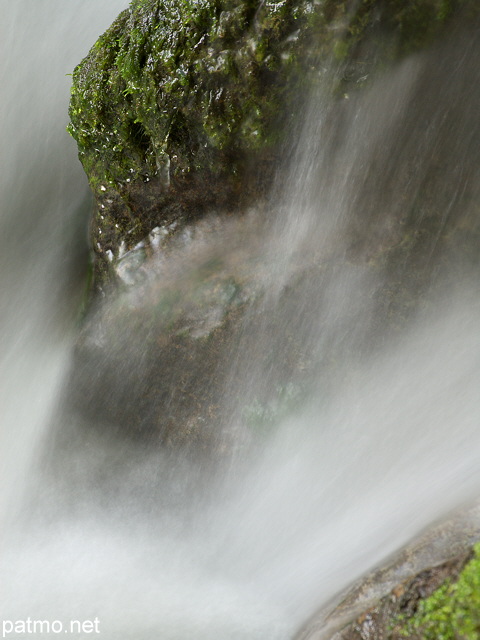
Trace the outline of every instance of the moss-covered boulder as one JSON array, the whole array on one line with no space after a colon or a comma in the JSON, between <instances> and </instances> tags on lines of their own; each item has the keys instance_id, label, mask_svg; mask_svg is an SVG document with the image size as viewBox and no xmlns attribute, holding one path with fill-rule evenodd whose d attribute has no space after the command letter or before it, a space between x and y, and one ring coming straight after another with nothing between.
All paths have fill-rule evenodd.
<instances>
[{"instance_id":1,"label":"moss-covered boulder","mask_svg":"<svg viewBox=\"0 0 480 640\"><path fill-rule=\"evenodd\" d=\"M191 220L212 209L230 211L242 208L264 196L270 187L274 168L278 166L286 134L297 119L311 80L321 78L325 56L335 59L345 70L336 76L340 82L356 82L365 75L365 67L393 58L425 44L465 0L364 0L360 3L347 0L241 0L134 0L97 42L73 73L69 131L77 141L80 157L96 199L96 211L92 226L92 244L95 252L97 286L112 278L110 265L123 250L132 248L155 227Z\"/></svg>"},{"instance_id":2,"label":"moss-covered boulder","mask_svg":"<svg viewBox=\"0 0 480 640\"><path fill-rule=\"evenodd\" d=\"M98 209L93 228L94 251L103 258L109 250L116 256L122 240L129 249L156 226L200 216L205 211L216 207L237 208L264 192L271 179L273 161L285 122L280 122L287 80L298 67L296 55L301 28L306 18L307 2L286 2L274 3L182 0L174 2L136 0L122 13L75 70L70 111L70 131L77 141L80 157L97 200Z\"/></svg>"},{"instance_id":3,"label":"moss-covered boulder","mask_svg":"<svg viewBox=\"0 0 480 640\"><path fill-rule=\"evenodd\" d=\"M444 563L428 567L416 575L399 584L387 595L382 598L343 629L332 636L332 640L436 640L475 640L479 639L480 625L479 603L480 599L480 546L477 541L472 550L467 550ZM315 640L316 635L309 635L309 640Z\"/></svg>"}]
</instances>

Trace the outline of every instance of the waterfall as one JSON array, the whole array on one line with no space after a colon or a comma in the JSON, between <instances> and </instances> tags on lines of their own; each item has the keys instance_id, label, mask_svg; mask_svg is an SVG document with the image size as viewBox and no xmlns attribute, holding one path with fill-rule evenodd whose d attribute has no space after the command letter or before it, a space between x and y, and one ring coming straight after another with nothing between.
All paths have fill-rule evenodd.
<instances>
[{"instance_id":1,"label":"waterfall","mask_svg":"<svg viewBox=\"0 0 480 640\"><path fill-rule=\"evenodd\" d=\"M116 337L113 365L96 357L84 368L71 354L80 332L76 318L87 270L86 220L91 204L74 145L65 132L70 71L124 5L123 1L3 1L4 21L2 85L9 100L3 107L0 303L2 309L0 402L3 478L0 506L4 525L0 562L3 588L0 597L4 637L29 635L21 621L45 621L43 636L53 637L77 620L85 633L116 639L290 639L315 610L430 526L478 497L480 345L477 271L480 126L477 119L480 94L476 32L460 29L431 50L410 57L363 88L333 100L321 87L313 91L303 123L293 137L287 181L279 178L265 219L255 210L235 221L212 215L174 242L169 253L151 256L145 281L101 305L82 340L94 346ZM217 262L246 281L254 278L259 293L242 318L235 345L225 355L229 370L221 384L223 422L216 447L232 447L220 469L211 470L212 459L128 439L97 411L98 399L120 401L124 383L147 384L145 336L131 334L126 318L150 313L149 301L168 287L189 288L206 261ZM287 364L292 343L296 359L291 376ZM253 413L262 424L249 428L247 417ZM102 379L109 366L119 375Z\"/></svg>"}]
</instances>

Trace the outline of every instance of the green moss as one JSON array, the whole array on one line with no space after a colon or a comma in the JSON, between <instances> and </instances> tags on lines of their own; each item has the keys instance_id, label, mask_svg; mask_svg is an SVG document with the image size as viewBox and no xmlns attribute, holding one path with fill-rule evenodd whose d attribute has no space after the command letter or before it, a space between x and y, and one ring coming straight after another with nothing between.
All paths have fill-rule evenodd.
<instances>
[{"instance_id":1,"label":"green moss","mask_svg":"<svg viewBox=\"0 0 480 640\"><path fill-rule=\"evenodd\" d=\"M278 111L285 75L278 76L279 67L295 66L294 58L281 60L281 55L292 47L285 40L302 20L301 12L289 10L289 2L272 3L246 2L236 7L230 2L197 1L137 0L119 16L110 29L99 39L86 58L74 71L69 130L77 141L81 159L96 189L98 180L114 183L157 174L170 162L169 171L174 175L200 169L219 171L225 155L235 158L245 151L259 148L259 140L267 141L273 116Z\"/></svg>"},{"instance_id":2,"label":"green moss","mask_svg":"<svg viewBox=\"0 0 480 640\"><path fill-rule=\"evenodd\" d=\"M424 46L462 0L419 0L406 3L401 0L364 0L360 3L335 0L328 0L323 5L305 0L258 1L246 0L240 4L227 0L134 0L97 42L73 74L69 130L78 143L80 156L95 190L99 181L113 183L154 175L163 170L176 175L198 169L220 171L226 158L240 161L242 154L267 147L277 140L278 125L283 109L298 89L302 70L311 51L326 54L330 48L338 59L343 60L350 54L356 56L355 48L379 21L388 30L397 33L400 50L407 51Z\"/></svg>"},{"instance_id":3,"label":"green moss","mask_svg":"<svg viewBox=\"0 0 480 640\"><path fill-rule=\"evenodd\" d=\"M456 582L447 581L429 597L421 601L414 616L409 619L399 618L396 622L401 636L411 638L426 640L478 640L480 636L480 543L475 546L475 556L464 568Z\"/></svg>"},{"instance_id":4,"label":"green moss","mask_svg":"<svg viewBox=\"0 0 480 640\"><path fill-rule=\"evenodd\" d=\"M461 0L427 0L408 2L400 0L390 0L389 12L391 24L398 29L400 34L399 47L402 53L407 53L423 47L433 39L450 16L463 5L468 3Z\"/></svg>"}]
</instances>

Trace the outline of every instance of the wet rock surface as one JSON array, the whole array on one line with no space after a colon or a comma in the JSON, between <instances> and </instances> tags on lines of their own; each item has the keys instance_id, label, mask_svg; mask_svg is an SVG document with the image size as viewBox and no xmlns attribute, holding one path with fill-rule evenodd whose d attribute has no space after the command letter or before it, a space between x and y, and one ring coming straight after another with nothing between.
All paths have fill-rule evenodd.
<instances>
[{"instance_id":1,"label":"wet rock surface","mask_svg":"<svg viewBox=\"0 0 480 640\"><path fill-rule=\"evenodd\" d=\"M317 614L296 637L296 640L398 640L405 638L397 619L400 614L409 617L415 613L421 600L426 599L447 580L455 581L473 554L472 547L480 538L480 510L477 505L453 515L449 520L430 529L383 566L361 579L356 584Z\"/></svg>"},{"instance_id":2,"label":"wet rock surface","mask_svg":"<svg viewBox=\"0 0 480 640\"><path fill-rule=\"evenodd\" d=\"M262 255L262 236L258 211L242 216L212 216L169 237L168 230L157 230L150 246L141 246L124 254L116 266L123 290L105 301L87 318L76 346L71 378L68 384L70 409L92 423L116 430L128 437L139 438L156 445L188 447L199 453L203 450L214 456L243 447L268 423L276 419L287 396L292 396L292 379L306 379L311 359L293 328L274 315L264 318L262 312L276 264L272 257ZM232 428L229 407L223 400L232 385L242 385L246 374L244 367L234 368L240 352L252 348L268 370L271 356L282 342L281 364L274 373L261 375L252 397L240 397L236 415L240 423ZM285 290L280 302L294 313L303 295L303 287ZM254 335L249 335L252 321L256 327Z\"/></svg>"}]
</instances>

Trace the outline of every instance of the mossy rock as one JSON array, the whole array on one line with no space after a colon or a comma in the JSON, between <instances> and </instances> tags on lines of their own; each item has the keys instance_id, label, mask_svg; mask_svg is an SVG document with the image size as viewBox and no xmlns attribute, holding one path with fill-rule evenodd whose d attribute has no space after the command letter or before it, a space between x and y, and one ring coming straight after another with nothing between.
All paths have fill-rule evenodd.
<instances>
[{"instance_id":1,"label":"mossy rock","mask_svg":"<svg viewBox=\"0 0 480 640\"><path fill-rule=\"evenodd\" d=\"M92 242L96 257L96 286L114 278L110 263L117 258L121 246L130 250L155 227L194 219L211 210L236 211L267 195L291 123L299 118L299 106L313 81L323 81L321 61L330 56L343 68L339 83L356 82L367 66L378 65L427 44L466 0L364 0L360 3L347 0L264 0L134 0L98 40L73 73L69 131L77 142L80 157L96 199L96 212L92 225Z\"/></svg>"},{"instance_id":2,"label":"mossy rock","mask_svg":"<svg viewBox=\"0 0 480 640\"><path fill-rule=\"evenodd\" d=\"M479 613L480 593L480 546L477 542L471 550L466 550L451 560L425 569L415 576L399 584L389 593L334 636L336 640L401 640L405 638L412 640L477 640L480 635L480 617ZM456 545L461 544L461 535Z\"/></svg>"}]
</instances>

